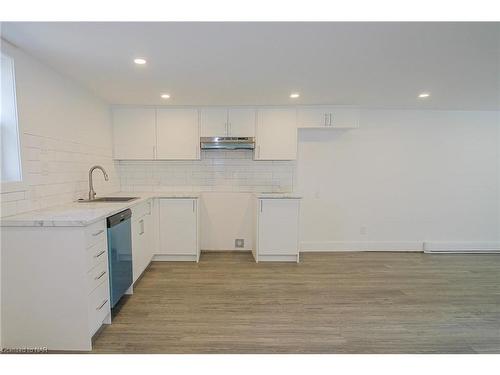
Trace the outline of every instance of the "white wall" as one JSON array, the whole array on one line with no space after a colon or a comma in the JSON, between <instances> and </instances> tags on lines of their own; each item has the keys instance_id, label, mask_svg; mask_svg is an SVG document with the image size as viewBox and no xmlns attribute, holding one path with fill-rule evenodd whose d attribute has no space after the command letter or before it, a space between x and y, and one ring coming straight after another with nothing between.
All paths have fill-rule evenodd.
<instances>
[{"instance_id":1,"label":"white wall","mask_svg":"<svg viewBox=\"0 0 500 375\"><path fill-rule=\"evenodd\" d=\"M499 241L499 187L498 182L499 112L367 110L362 112L360 129L327 131L299 130L298 190L304 194L301 213L301 240L303 250L421 250L423 241L469 242Z\"/></svg>"},{"instance_id":2,"label":"white wall","mask_svg":"<svg viewBox=\"0 0 500 375\"><path fill-rule=\"evenodd\" d=\"M108 105L77 85L18 49L2 41L2 51L14 58L15 63L17 94L18 118L21 137L24 191L1 193L1 217L59 204L70 202L86 195L88 191L88 169L95 164L102 164L110 176L110 180L107 184L96 172L95 182L96 190L98 194L119 190L119 182L112 156L112 131Z\"/></svg>"},{"instance_id":3,"label":"white wall","mask_svg":"<svg viewBox=\"0 0 500 375\"><path fill-rule=\"evenodd\" d=\"M200 206L200 225L201 229L200 240L201 249L206 250L250 250L254 249L255 226L254 209L255 201L251 193L213 192L206 192L201 195ZM244 248L235 248L235 239L244 239Z\"/></svg>"}]
</instances>

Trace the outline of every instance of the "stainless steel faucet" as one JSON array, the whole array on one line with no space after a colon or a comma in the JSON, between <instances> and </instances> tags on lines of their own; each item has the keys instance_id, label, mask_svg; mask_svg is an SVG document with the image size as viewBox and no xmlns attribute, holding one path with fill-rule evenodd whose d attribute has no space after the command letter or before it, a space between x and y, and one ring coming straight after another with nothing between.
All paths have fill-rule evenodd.
<instances>
[{"instance_id":1,"label":"stainless steel faucet","mask_svg":"<svg viewBox=\"0 0 500 375\"><path fill-rule=\"evenodd\" d=\"M92 167L91 167L89 171L89 200L91 200L95 199L96 194L93 187L93 179L92 174L95 169L100 169L103 173L106 182L107 180L108 182L108 176L106 172L103 167L99 166L100 165L96 165Z\"/></svg>"}]
</instances>

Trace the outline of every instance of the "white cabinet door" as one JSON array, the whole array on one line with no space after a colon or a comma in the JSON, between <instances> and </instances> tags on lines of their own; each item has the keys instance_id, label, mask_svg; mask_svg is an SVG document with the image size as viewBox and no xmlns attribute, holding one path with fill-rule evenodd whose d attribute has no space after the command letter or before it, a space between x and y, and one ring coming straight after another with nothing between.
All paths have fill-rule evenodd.
<instances>
[{"instance_id":1,"label":"white cabinet door","mask_svg":"<svg viewBox=\"0 0 500 375\"><path fill-rule=\"evenodd\" d=\"M204 108L200 111L201 131L201 137L214 137L218 136L220 137L228 135L228 113L226 108L220 108L217 107L213 108Z\"/></svg>"},{"instance_id":2,"label":"white cabinet door","mask_svg":"<svg viewBox=\"0 0 500 375\"><path fill-rule=\"evenodd\" d=\"M143 232L142 237L143 235L143 248L144 250L142 254L141 261L141 273L144 271L151 261L152 257L152 253L154 245L154 233L155 235L154 226L153 214L147 214L142 218L143 222L143 227L141 228Z\"/></svg>"},{"instance_id":3,"label":"white cabinet door","mask_svg":"<svg viewBox=\"0 0 500 375\"><path fill-rule=\"evenodd\" d=\"M313 106L309 107L302 107L298 108L297 115L297 122L299 128L317 127L325 127L329 126L330 116L329 107L319 106Z\"/></svg>"},{"instance_id":4,"label":"white cabinet door","mask_svg":"<svg viewBox=\"0 0 500 375\"><path fill-rule=\"evenodd\" d=\"M168 255L187 255L198 256L199 247L198 244L198 203L196 199L185 199L177 198L175 199L160 199L160 211L159 215L160 219L159 227L160 235L160 243L159 254Z\"/></svg>"},{"instance_id":5,"label":"white cabinet door","mask_svg":"<svg viewBox=\"0 0 500 375\"><path fill-rule=\"evenodd\" d=\"M298 250L299 212L300 200L296 199L258 199L258 249L259 255L298 255Z\"/></svg>"},{"instance_id":6,"label":"white cabinet door","mask_svg":"<svg viewBox=\"0 0 500 375\"><path fill-rule=\"evenodd\" d=\"M275 108L271 109L259 109L257 113L256 146L254 157L255 160L292 160L296 159L297 151L297 139L296 112L295 108Z\"/></svg>"},{"instance_id":7,"label":"white cabinet door","mask_svg":"<svg viewBox=\"0 0 500 375\"><path fill-rule=\"evenodd\" d=\"M335 129L344 128L355 128L359 127L359 109L352 107L320 106L307 106L298 108L298 128L331 128Z\"/></svg>"},{"instance_id":8,"label":"white cabinet door","mask_svg":"<svg viewBox=\"0 0 500 375\"><path fill-rule=\"evenodd\" d=\"M134 220L131 225L132 235L132 257L133 279L134 284L143 271L142 266L142 261L144 250L145 252L143 237L144 237L143 224L143 220L142 219L138 220Z\"/></svg>"},{"instance_id":9,"label":"white cabinet door","mask_svg":"<svg viewBox=\"0 0 500 375\"><path fill-rule=\"evenodd\" d=\"M251 108L230 108L228 112L228 135L232 137L254 137L255 133L255 129L256 113L255 109Z\"/></svg>"},{"instance_id":10,"label":"white cabinet door","mask_svg":"<svg viewBox=\"0 0 500 375\"><path fill-rule=\"evenodd\" d=\"M143 108L116 108L112 110L113 120L113 133L114 159L147 160L151 160L155 158L154 149L156 141L155 126L155 110Z\"/></svg>"},{"instance_id":11,"label":"white cabinet door","mask_svg":"<svg viewBox=\"0 0 500 375\"><path fill-rule=\"evenodd\" d=\"M359 128L359 121L360 113L359 109L355 108L341 108L335 107L330 113L330 126L339 129L343 128L347 129L352 128Z\"/></svg>"},{"instance_id":12,"label":"white cabinet door","mask_svg":"<svg viewBox=\"0 0 500 375\"><path fill-rule=\"evenodd\" d=\"M157 152L156 159L177 160L186 160L199 159L200 155L199 122L198 110L194 109L157 109Z\"/></svg>"},{"instance_id":13,"label":"white cabinet door","mask_svg":"<svg viewBox=\"0 0 500 375\"><path fill-rule=\"evenodd\" d=\"M151 261L152 255L152 249L154 237L152 214L147 214L132 222L132 253L133 275L133 282L135 283L138 278L144 271Z\"/></svg>"}]
</instances>

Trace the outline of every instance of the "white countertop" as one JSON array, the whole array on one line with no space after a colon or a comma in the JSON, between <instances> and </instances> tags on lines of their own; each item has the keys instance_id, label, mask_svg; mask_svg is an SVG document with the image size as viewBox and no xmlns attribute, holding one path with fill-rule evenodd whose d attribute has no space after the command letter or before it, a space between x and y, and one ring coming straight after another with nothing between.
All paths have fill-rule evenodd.
<instances>
[{"instance_id":1,"label":"white countertop","mask_svg":"<svg viewBox=\"0 0 500 375\"><path fill-rule=\"evenodd\" d=\"M123 196L138 197L138 199L126 202L74 202L66 204L28 212L16 215L4 217L0 219L0 227L74 227L85 226L104 219L117 213L153 198L183 198L198 199L201 193L195 192L116 192L105 195L117 197ZM301 199L301 196L293 193L256 193L255 196L260 199Z\"/></svg>"},{"instance_id":2,"label":"white countertop","mask_svg":"<svg viewBox=\"0 0 500 375\"><path fill-rule=\"evenodd\" d=\"M140 197L137 199L126 202L76 202L28 212L22 214L4 217L0 219L0 227L70 227L85 226L106 218L119 212L144 202L151 198L185 198L198 199L200 194L195 192L126 192L109 193L105 196L121 196Z\"/></svg>"}]
</instances>

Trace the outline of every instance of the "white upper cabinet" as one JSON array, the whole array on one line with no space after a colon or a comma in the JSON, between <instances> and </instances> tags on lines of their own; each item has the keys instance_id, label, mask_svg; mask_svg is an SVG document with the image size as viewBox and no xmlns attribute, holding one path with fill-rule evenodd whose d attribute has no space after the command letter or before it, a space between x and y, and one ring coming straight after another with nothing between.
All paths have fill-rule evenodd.
<instances>
[{"instance_id":1,"label":"white upper cabinet","mask_svg":"<svg viewBox=\"0 0 500 375\"><path fill-rule=\"evenodd\" d=\"M256 148L254 152L254 160L292 160L296 159L297 153L297 137L296 112L296 108L266 108L257 110L256 143Z\"/></svg>"},{"instance_id":2,"label":"white upper cabinet","mask_svg":"<svg viewBox=\"0 0 500 375\"><path fill-rule=\"evenodd\" d=\"M256 113L255 109L251 108L230 108L228 111L228 136L235 137L255 137L255 129Z\"/></svg>"},{"instance_id":3,"label":"white upper cabinet","mask_svg":"<svg viewBox=\"0 0 500 375\"><path fill-rule=\"evenodd\" d=\"M336 129L359 128L360 108L349 106L324 106L272 107L253 108L247 107L206 107L199 110L195 108L113 108L113 132L114 158L120 160L200 160L200 137L256 137L255 160L295 160L297 156L297 128Z\"/></svg>"},{"instance_id":4,"label":"white upper cabinet","mask_svg":"<svg viewBox=\"0 0 500 375\"><path fill-rule=\"evenodd\" d=\"M201 137L222 137L226 136L237 137L253 137L255 133L255 109L243 108L225 108L216 107L212 108L203 108L200 115L201 121Z\"/></svg>"},{"instance_id":5,"label":"white upper cabinet","mask_svg":"<svg viewBox=\"0 0 500 375\"><path fill-rule=\"evenodd\" d=\"M114 108L112 112L113 118L113 131L114 159L121 159L150 160L155 159L155 146L156 142L155 125L155 109L139 108Z\"/></svg>"},{"instance_id":6,"label":"white upper cabinet","mask_svg":"<svg viewBox=\"0 0 500 375\"><path fill-rule=\"evenodd\" d=\"M199 113L197 109L184 109L170 108L168 109L157 109L156 119L157 117L157 146L156 159L175 160L191 160L200 158L200 148Z\"/></svg>"},{"instance_id":7,"label":"white upper cabinet","mask_svg":"<svg viewBox=\"0 0 500 375\"><path fill-rule=\"evenodd\" d=\"M354 107L319 106L306 106L298 108L298 128L330 128L334 129L351 128L359 128L359 109Z\"/></svg>"},{"instance_id":8,"label":"white upper cabinet","mask_svg":"<svg viewBox=\"0 0 500 375\"><path fill-rule=\"evenodd\" d=\"M228 112L226 108L213 107L215 108L203 108L200 113L201 127L201 136L204 137L227 136L228 126Z\"/></svg>"}]
</instances>

